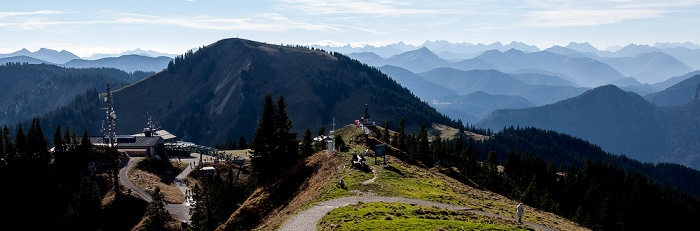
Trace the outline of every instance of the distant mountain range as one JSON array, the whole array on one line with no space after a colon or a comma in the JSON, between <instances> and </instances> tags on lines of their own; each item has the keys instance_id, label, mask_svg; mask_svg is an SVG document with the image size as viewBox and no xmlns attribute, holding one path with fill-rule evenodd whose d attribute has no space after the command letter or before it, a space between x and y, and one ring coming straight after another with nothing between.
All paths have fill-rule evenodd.
<instances>
[{"instance_id":1,"label":"distant mountain range","mask_svg":"<svg viewBox=\"0 0 700 231\"><path fill-rule=\"evenodd\" d=\"M697 131L700 127L700 101L697 96L697 92L700 76L695 76L677 84L656 95L651 95L647 98L677 98L676 103L687 102L679 106L662 107L653 104L633 92L626 92L613 85L602 86L588 91L576 97L548 105L524 109L497 110L476 125L486 128L499 129L509 126L527 126L554 130L582 138L601 146L604 150L618 154L623 154L642 161L679 163L700 170L700 140ZM686 94L691 87L695 96ZM670 94L676 92L686 92L682 94Z\"/></svg>"},{"instance_id":2,"label":"distant mountain range","mask_svg":"<svg viewBox=\"0 0 700 231\"><path fill-rule=\"evenodd\" d=\"M168 63L173 59L171 58L162 56L155 58L137 55L125 55L117 57L111 57L94 60L90 60L74 59L60 66L78 68L105 67L116 68L131 73L137 71L159 72L166 68Z\"/></svg>"},{"instance_id":3,"label":"distant mountain range","mask_svg":"<svg viewBox=\"0 0 700 231\"><path fill-rule=\"evenodd\" d=\"M70 52L63 50L59 52L51 49L43 48L35 52L31 52L25 49L8 54L0 54L0 64L4 64L10 62L16 63L17 62L21 63L38 64L44 63L49 64L54 64L65 67L84 68L94 67L99 68L103 67L108 68L116 68L131 73L136 71L153 72L158 72L166 68L168 63L172 60L172 55L150 51L145 51L140 49L124 52L121 56L96 54L90 57L100 59L82 59ZM160 56L152 56L154 55L162 55Z\"/></svg>"},{"instance_id":4,"label":"distant mountain range","mask_svg":"<svg viewBox=\"0 0 700 231\"><path fill-rule=\"evenodd\" d=\"M372 46L368 45L360 47L329 45L311 45L314 47L330 51L340 52L345 54L365 52L368 53L374 53L384 58L425 47L431 50L436 54L445 60L456 61L473 58L486 51L491 50L497 50L503 52L511 49L515 49L528 53L544 51L538 47L518 42L514 42L504 45L499 42L488 44L454 43L445 41L427 41L420 45L408 45L402 42L381 46ZM644 53L660 52L674 57L689 66L695 70L700 70L700 45L688 42L684 43L657 43L652 46L632 44L614 49L600 50L587 43L578 43L572 42L562 48L567 48L567 52L576 51L575 55L579 56L583 55L590 58L605 58L634 57ZM555 51L562 46L555 46L550 48L544 49L554 53L562 54Z\"/></svg>"},{"instance_id":5,"label":"distant mountain range","mask_svg":"<svg viewBox=\"0 0 700 231\"><path fill-rule=\"evenodd\" d=\"M116 57L124 56L129 55L135 55L155 58L160 57L165 57L174 58L178 55L165 53L149 50L145 50L138 48L137 49L123 52L119 53L109 54L94 54L88 57L87 57L83 59L90 60L96 60L105 58Z\"/></svg>"},{"instance_id":6,"label":"distant mountain range","mask_svg":"<svg viewBox=\"0 0 700 231\"><path fill-rule=\"evenodd\" d=\"M380 67L386 65L398 66L416 73L425 72L437 68L452 68L462 70L486 70L493 69L508 73L545 73L565 79L578 86L593 87L613 83L621 87L643 85L643 83L656 83L661 82L673 76L678 76L693 71L691 67L670 55L661 52L643 53L633 57L599 57L593 53L584 54L578 51L563 47L554 47L544 51L532 52L525 52L513 49L503 52L496 50L485 51L473 58L456 61L450 61L443 59L426 47L402 53L386 58L367 52L347 54L351 57L373 66ZM625 82L619 81L631 77L637 81ZM651 91L650 89L639 89L643 92L644 90Z\"/></svg>"},{"instance_id":7,"label":"distant mountain range","mask_svg":"<svg viewBox=\"0 0 700 231\"><path fill-rule=\"evenodd\" d=\"M79 57L72 53L64 50L60 51L61 52L45 48L41 48L41 49L35 52L30 52L29 50L25 49L8 54L0 54L0 58L5 58L23 56L29 57L44 61L49 63L62 64L74 59L80 59Z\"/></svg>"}]
</instances>

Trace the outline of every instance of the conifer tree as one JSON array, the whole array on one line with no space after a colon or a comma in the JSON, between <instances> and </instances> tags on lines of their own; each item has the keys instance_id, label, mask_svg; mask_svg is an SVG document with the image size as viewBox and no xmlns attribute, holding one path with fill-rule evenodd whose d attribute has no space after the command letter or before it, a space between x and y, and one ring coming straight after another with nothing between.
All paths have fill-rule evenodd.
<instances>
[{"instance_id":1,"label":"conifer tree","mask_svg":"<svg viewBox=\"0 0 700 231\"><path fill-rule=\"evenodd\" d=\"M282 95L279 96L276 104L272 104L272 97L268 94L265 98L262 114L251 145L253 146L253 156L251 163L253 170L252 178L257 179L257 183L263 183L293 164L298 160L298 142L296 139L296 133L290 133L292 126L292 122L286 112L286 103Z\"/></svg>"},{"instance_id":2,"label":"conifer tree","mask_svg":"<svg viewBox=\"0 0 700 231\"><path fill-rule=\"evenodd\" d=\"M70 134L70 130L68 126L66 126L65 131L63 135L63 143L66 149L66 151L72 148L73 146L73 141L71 138Z\"/></svg>"},{"instance_id":3,"label":"conifer tree","mask_svg":"<svg viewBox=\"0 0 700 231\"><path fill-rule=\"evenodd\" d=\"M87 230L95 230L99 226L99 222L101 211L101 202L100 193L98 188L96 184L88 177L83 177L79 186L79 190L76 196L77 203L78 221L79 225L82 229Z\"/></svg>"},{"instance_id":4,"label":"conifer tree","mask_svg":"<svg viewBox=\"0 0 700 231\"><path fill-rule=\"evenodd\" d=\"M237 148L240 150L248 149L248 146L244 135L240 135L238 140L238 144Z\"/></svg>"},{"instance_id":5,"label":"conifer tree","mask_svg":"<svg viewBox=\"0 0 700 231\"><path fill-rule=\"evenodd\" d=\"M251 145L253 149L251 152L252 156L251 160L252 174L254 178L257 178L258 183L262 183L268 180L274 169L272 165L274 148L275 123L274 125L275 115L275 111L271 95L267 94L265 97L263 105L263 109L255 132L253 138Z\"/></svg>"},{"instance_id":6,"label":"conifer tree","mask_svg":"<svg viewBox=\"0 0 700 231\"><path fill-rule=\"evenodd\" d=\"M315 146L315 150L318 151L325 149L325 145L326 145L325 141L321 140L323 141L316 142L314 146ZM325 127L322 125L319 129L317 133L317 137L321 137L325 136Z\"/></svg>"},{"instance_id":7,"label":"conifer tree","mask_svg":"<svg viewBox=\"0 0 700 231\"><path fill-rule=\"evenodd\" d=\"M6 163L7 167L10 167L15 164L16 158L16 151L15 146L8 128L6 124L2 131L3 144L2 148L6 159Z\"/></svg>"},{"instance_id":8,"label":"conifer tree","mask_svg":"<svg viewBox=\"0 0 700 231\"><path fill-rule=\"evenodd\" d=\"M303 136L302 142L301 144L300 151L301 157L302 159L312 155L313 154L312 141L311 132L309 128L307 128Z\"/></svg>"},{"instance_id":9,"label":"conifer tree","mask_svg":"<svg viewBox=\"0 0 700 231\"><path fill-rule=\"evenodd\" d=\"M21 123L18 124L18 129L16 135L15 144L15 148L17 152L17 160L25 160L28 158L27 155L27 141L26 136Z\"/></svg>"},{"instance_id":10,"label":"conifer tree","mask_svg":"<svg viewBox=\"0 0 700 231\"><path fill-rule=\"evenodd\" d=\"M405 130L405 119L402 117L399 123L397 130L398 135L397 136L397 144L399 149L404 151L407 150L407 144Z\"/></svg>"},{"instance_id":11,"label":"conifer tree","mask_svg":"<svg viewBox=\"0 0 700 231\"><path fill-rule=\"evenodd\" d=\"M153 200L149 206L146 214L148 218L144 222L143 230L151 231L152 230L156 231L161 230L168 230L165 226L167 222L171 221L172 217L165 208L165 195L161 191L160 187L156 187L151 195Z\"/></svg>"},{"instance_id":12,"label":"conifer tree","mask_svg":"<svg viewBox=\"0 0 700 231\"><path fill-rule=\"evenodd\" d=\"M63 140L61 136L61 128L60 124L58 125L57 126L54 135L53 141L54 145L54 152L57 153L61 153L65 151L65 146L64 148Z\"/></svg>"},{"instance_id":13,"label":"conifer tree","mask_svg":"<svg viewBox=\"0 0 700 231\"><path fill-rule=\"evenodd\" d=\"M7 156L5 155L4 148L4 132L3 134L1 128L0 130L0 175L3 176L4 176L4 172L3 172L6 168L7 160ZM0 181L2 178L3 177L0 177Z\"/></svg>"},{"instance_id":14,"label":"conifer tree","mask_svg":"<svg viewBox=\"0 0 700 231\"><path fill-rule=\"evenodd\" d=\"M390 141L390 133L389 128L390 130L389 124L389 120L386 120L385 123L383 132L385 133L382 136L382 142L387 143L391 142Z\"/></svg>"},{"instance_id":15,"label":"conifer tree","mask_svg":"<svg viewBox=\"0 0 700 231\"><path fill-rule=\"evenodd\" d=\"M287 105L284 99L284 96L280 94L276 102L275 121L276 130L275 133L276 144L275 151L278 156L277 160L280 161L277 165L277 169L281 171L287 167L291 163L295 163L298 157L298 142L296 139L297 134L289 132L293 128L292 122L287 113L286 108Z\"/></svg>"},{"instance_id":16,"label":"conifer tree","mask_svg":"<svg viewBox=\"0 0 700 231\"><path fill-rule=\"evenodd\" d=\"M28 146L27 145L28 152L32 159L39 164L44 165L48 165L50 161L50 157L48 151L48 142L41 128L40 122L38 118L34 118L31 122L31 126L29 130L27 138L28 138L27 142Z\"/></svg>"},{"instance_id":17,"label":"conifer tree","mask_svg":"<svg viewBox=\"0 0 700 231\"><path fill-rule=\"evenodd\" d=\"M417 149L418 153L416 153L416 156L421 159L421 161L425 164L430 166L432 165L431 160L431 156L427 132L425 128L425 124L422 124L417 138L418 140Z\"/></svg>"}]
</instances>

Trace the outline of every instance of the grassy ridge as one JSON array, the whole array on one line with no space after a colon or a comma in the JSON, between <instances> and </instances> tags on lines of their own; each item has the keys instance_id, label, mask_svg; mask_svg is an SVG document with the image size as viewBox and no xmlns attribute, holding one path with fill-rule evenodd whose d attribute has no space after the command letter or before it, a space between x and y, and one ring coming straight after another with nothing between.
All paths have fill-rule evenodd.
<instances>
[{"instance_id":1,"label":"grassy ridge","mask_svg":"<svg viewBox=\"0 0 700 231\"><path fill-rule=\"evenodd\" d=\"M407 164L391 156L388 158L387 164L383 164L379 158L379 163L374 163L374 157L368 157L367 163L372 172L367 172L351 168L350 160L353 152L358 153L367 149L367 147L358 145L350 145L348 151L338 153L345 160L339 168L343 169L320 190L320 195L316 202L324 201L336 198L355 196L380 196L413 198L468 207L509 217L515 217L514 207L519 203L503 196L487 191L474 188L447 176L441 173L436 168L429 169ZM539 211L526 205L526 214L522 220L561 230L575 230L584 229L575 223L552 214ZM337 184L341 179L345 180L347 188L342 190ZM429 225L432 221L431 219L415 220L415 222L426 222L419 225ZM390 225L397 222L377 220L372 222L386 223ZM375 177L376 173L376 179L370 183L362 183ZM399 228L400 224L394 224L399 226L391 226L387 229ZM322 228L327 228L322 224Z\"/></svg>"},{"instance_id":2,"label":"grassy ridge","mask_svg":"<svg viewBox=\"0 0 700 231\"><path fill-rule=\"evenodd\" d=\"M410 204L381 202L371 203L365 203L359 202L359 203L336 209L328 213L319 223L321 230L415 230L417 226L424 230L528 230L527 227L516 222L502 219L496 219L482 215L461 211L457 211L445 209L440 209Z\"/></svg>"}]
</instances>

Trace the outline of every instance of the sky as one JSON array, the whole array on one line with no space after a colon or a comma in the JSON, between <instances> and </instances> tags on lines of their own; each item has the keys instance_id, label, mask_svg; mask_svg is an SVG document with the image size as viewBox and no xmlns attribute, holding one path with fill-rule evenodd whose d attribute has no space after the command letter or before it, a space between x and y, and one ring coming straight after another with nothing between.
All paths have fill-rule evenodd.
<instances>
[{"instance_id":1,"label":"sky","mask_svg":"<svg viewBox=\"0 0 700 231\"><path fill-rule=\"evenodd\" d=\"M652 45L657 42L691 42L700 45L700 0L590 0L586 1L564 0L452 0L430 1L406 0L368 0L358 1L336 0L321 1L301 0L110 0L88 1L66 0L24 0L2 2L0 9L0 53L9 53L25 48L34 51L43 48L69 51L83 58L96 53L117 53L138 48L180 55L190 49L210 44L222 39L236 37L276 44L290 44L385 45L402 41L408 44L419 45L426 41L444 40L455 43L489 43L519 41L544 49L556 45L564 46L571 42L588 42L599 49L627 45L631 43Z\"/></svg>"}]
</instances>

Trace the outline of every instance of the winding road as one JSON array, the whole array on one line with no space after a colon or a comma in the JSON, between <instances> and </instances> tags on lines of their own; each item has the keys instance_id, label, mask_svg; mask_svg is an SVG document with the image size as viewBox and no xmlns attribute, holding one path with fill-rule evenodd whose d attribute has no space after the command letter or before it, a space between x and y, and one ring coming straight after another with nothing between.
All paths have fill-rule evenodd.
<instances>
[{"instance_id":1,"label":"winding road","mask_svg":"<svg viewBox=\"0 0 700 231\"><path fill-rule=\"evenodd\" d=\"M119 171L119 179L123 184L149 203L153 201L151 195L131 182L128 177L128 171L140 160L144 157L130 157L127 165ZM186 201L181 204L166 204L165 208L173 215L182 221L189 221L190 217L189 211L191 207L189 203ZM188 189L184 182L185 177L194 169L192 168L188 167L177 176L176 175L175 181L178 188L184 195L187 189ZM199 164L200 154L192 152L191 157L185 157L181 158L182 162L187 164L194 163L195 165ZM204 158L210 158L207 155L203 155Z\"/></svg>"},{"instance_id":2,"label":"winding road","mask_svg":"<svg viewBox=\"0 0 700 231\"><path fill-rule=\"evenodd\" d=\"M283 224L279 230L284 231L315 230L319 220L329 212L334 209L354 204L360 201L364 203L375 202L392 202L410 204L414 204L422 206L435 207L456 210L468 210L471 212L492 217L496 217L517 222L518 219L481 211L466 207L440 203L429 201L409 198L393 197L383 197L371 196L369 197L347 197L334 199L322 202L296 215ZM555 229L553 229L537 224L525 221L522 222L534 229L550 231Z\"/></svg>"}]
</instances>

